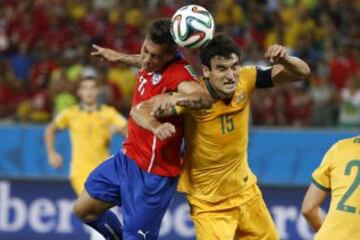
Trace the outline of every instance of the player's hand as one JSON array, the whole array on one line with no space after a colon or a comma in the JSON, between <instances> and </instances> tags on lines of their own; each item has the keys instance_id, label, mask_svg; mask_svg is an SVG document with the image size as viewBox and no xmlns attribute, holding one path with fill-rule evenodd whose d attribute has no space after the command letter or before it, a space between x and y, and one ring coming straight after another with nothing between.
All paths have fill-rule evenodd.
<instances>
[{"instance_id":1,"label":"player's hand","mask_svg":"<svg viewBox=\"0 0 360 240\"><path fill-rule=\"evenodd\" d=\"M91 46L95 49L92 53L91 51L91 56L100 57L109 61L118 61L120 53L111 49L107 48L104 48L99 46L95 44L94 44Z\"/></svg>"},{"instance_id":2,"label":"player's hand","mask_svg":"<svg viewBox=\"0 0 360 240\"><path fill-rule=\"evenodd\" d=\"M288 56L288 49L283 46L276 44L269 46L264 56L269 62L273 64L280 63L285 60Z\"/></svg>"},{"instance_id":3,"label":"player's hand","mask_svg":"<svg viewBox=\"0 0 360 240\"><path fill-rule=\"evenodd\" d=\"M161 140L163 140L172 137L176 132L175 126L169 123L162 123L162 124L155 128L153 132L156 137Z\"/></svg>"},{"instance_id":4,"label":"player's hand","mask_svg":"<svg viewBox=\"0 0 360 240\"><path fill-rule=\"evenodd\" d=\"M54 153L50 153L49 156L49 162L50 166L56 169L57 169L63 166L63 159L61 155L59 153L55 152Z\"/></svg>"}]
</instances>

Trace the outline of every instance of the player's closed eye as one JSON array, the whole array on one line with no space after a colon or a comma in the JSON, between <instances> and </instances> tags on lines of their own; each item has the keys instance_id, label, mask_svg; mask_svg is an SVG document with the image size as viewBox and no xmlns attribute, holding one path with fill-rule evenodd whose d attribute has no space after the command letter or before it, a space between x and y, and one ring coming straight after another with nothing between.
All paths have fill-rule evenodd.
<instances>
[{"instance_id":1,"label":"player's closed eye","mask_svg":"<svg viewBox=\"0 0 360 240\"><path fill-rule=\"evenodd\" d=\"M231 67L232 71L237 71L239 69L239 65L237 64L235 65L234 65Z\"/></svg>"},{"instance_id":2,"label":"player's closed eye","mask_svg":"<svg viewBox=\"0 0 360 240\"><path fill-rule=\"evenodd\" d=\"M151 55L152 58L156 60L160 60L161 58L161 56L157 55Z\"/></svg>"},{"instance_id":3,"label":"player's closed eye","mask_svg":"<svg viewBox=\"0 0 360 240\"><path fill-rule=\"evenodd\" d=\"M223 67L217 67L217 70L220 72L225 72L227 69Z\"/></svg>"}]
</instances>

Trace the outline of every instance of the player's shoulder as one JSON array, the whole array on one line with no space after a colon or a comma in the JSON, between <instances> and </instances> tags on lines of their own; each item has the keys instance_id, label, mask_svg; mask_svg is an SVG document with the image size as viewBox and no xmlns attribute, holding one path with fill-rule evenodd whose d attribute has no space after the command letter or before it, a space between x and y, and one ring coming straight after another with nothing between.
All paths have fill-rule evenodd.
<instances>
[{"instance_id":1,"label":"player's shoulder","mask_svg":"<svg viewBox=\"0 0 360 240\"><path fill-rule=\"evenodd\" d=\"M354 146L356 145L360 147L360 136L357 136L353 137L342 139L336 142L334 145L338 147Z\"/></svg>"},{"instance_id":2,"label":"player's shoulder","mask_svg":"<svg viewBox=\"0 0 360 240\"><path fill-rule=\"evenodd\" d=\"M243 66L245 67L240 67L240 71L239 69L240 74L240 78L243 79L254 79L256 78L256 74L257 68L256 66Z\"/></svg>"},{"instance_id":3,"label":"player's shoulder","mask_svg":"<svg viewBox=\"0 0 360 240\"><path fill-rule=\"evenodd\" d=\"M256 76L256 66L243 66L245 67L240 67L239 72L239 77L240 81L238 82L237 89L238 91L243 90L249 89L249 85L250 86L255 84Z\"/></svg>"},{"instance_id":4,"label":"player's shoulder","mask_svg":"<svg viewBox=\"0 0 360 240\"><path fill-rule=\"evenodd\" d=\"M248 73L255 72L257 68L256 66L243 66L241 67L240 68L240 73Z\"/></svg>"},{"instance_id":5,"label":"player's shoulder","mask_svg":"<svg viewBox=\"0 0 360 240\"><path fill-rule=\"evenodd\" d=\"M329 152L333 152L334 154L338 154L342 155L342 154L350 151L356 147L360 147L360 136L354 136L356 137L351 137L339 140L333 144L329 150Z\"/></svg>"},{"instance_id":6,"label":"player's shoulder","mask_svg":"<svg viewBox=\"0 0 360 240\"><path fill-rule=\"evenodd\" d=\"M99 110L102 112L106 113L113 112L117 112L117 109L116 111L115 107L105 104L101 104L99 107Z\"/></svg>"},{"instance_id":7,"label":"player's shoulder","mask_svg":"<svg viewBox=\"0 0 360 240\"><path fill-rule=\"evenodd\" d=\"M192 66L187 61L183 59L180 59L173 62L173 63L169 65L167 69L165 70L164 74L171 74L171 75L175 73L182 74L189 74L194 77L196 76L196 73Z\"/></svg>"},{"instance_id":8,"label":"player's shoulder","mask_svg":"<svg viewBox=\"0 0 360 240\"><path fill-rule=\"evenodd\" d=\"M66 108L61 111L60 114L74 114L80 111L80 108L78 104L74 105L73 105Z\"/></svg>"}]
</instances>

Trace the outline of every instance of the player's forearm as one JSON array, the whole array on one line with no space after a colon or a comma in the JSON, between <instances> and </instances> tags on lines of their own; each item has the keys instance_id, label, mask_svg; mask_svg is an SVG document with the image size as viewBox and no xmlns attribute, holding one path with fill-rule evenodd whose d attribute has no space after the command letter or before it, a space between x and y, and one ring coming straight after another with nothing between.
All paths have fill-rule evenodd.
<instances>
[{"instance_id":1,"label":"player's forearm","mask_svg":"<svg viewBox=\"0 0 360 240\"><path fill-rule=\"evenodd\" d=\"M133 55L127 54L118 53L118 62L119 62L132 66L140 68L142 67L141 62L141 58L140 54Z\"/></svg>"},{"instance_id":2,"label":"player's forearm","mask_svg":"<svg viewBox=\"0 0 360 240\"><path fill-rule=\"evenodd\" d=\"M307 79L310 74L310 69L307 63L302 60L299 58L291 56L287 56L286 58L279 63L284 66L288 71L302 79Z\"/></svg>"},{"instance_id":3,"label":"player's forearm","mask_svg":"<svg viewBox=\"0 0 360 240\"><path fill-rule=\"evenodd\" d=\"M189 94L183 94L179 96L183 100L178 103L178 105L186 108L193 109L206 109L211 108L211 107L213 103L213 98L209 95L206 93L201 91L197 91Z\"/></svg>"},{"instance_id":4,"label":"player's forearm","mask_svg":"<svg viewBox=\"0 0 360 240\"><path fill-rule=\"evenodd\" d=\"M137 124L142 127L152 132L154 132L156 128L160 126L161 124L155 117L151 115L151 109L149 105L145 102L143 102L132 108L130 112L130 115Z\"/></svg>"},{"instance_id":5,"label":"player's forearm","mask_svg":"<svg viewBox=\"0 0 360 240\"><path fill-rule=\"evenodd\" d=\"M47 153L49 154L54 153L56 152L55 145L55 136L56 132L55 128L51 125L50 125L46 128L44 137Z\"/></svg>"},{"instance_id":6,"label":"player's forearm","mask_svg":"<svg viewBox=\"0 0 360 240\"><path fill-rule=\"evenodd\" d=\"M310 210L303 212L303 214L306 219L316 233L319 230L324 220L323 216L322 215L319 207L317 207Z\"/></svg>"}]
</instances>

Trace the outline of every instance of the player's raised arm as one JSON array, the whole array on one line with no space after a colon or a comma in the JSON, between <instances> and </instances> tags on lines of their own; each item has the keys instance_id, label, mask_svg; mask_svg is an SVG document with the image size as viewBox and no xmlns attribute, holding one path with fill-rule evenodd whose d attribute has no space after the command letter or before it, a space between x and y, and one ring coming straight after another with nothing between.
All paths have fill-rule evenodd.
<instances>
[{"instance_id":1,"label":"player's raised arm","mask_svg":"<svg viewBox=\"0 0 360 240\"><path fill-rule=\"evenodd\" d=\"M316 233L319 230L325 218L321 211L320 206L324 201L327 195L327 192L318 188L315 184L311 183L306 193L302 206L302 213L303 215L312 227Z\"/></svg>"},{"instance_id":2,"label":"player's raised arm","mask_svg":"<svg viewBox=\"0 0 360 240\"><path fill-rule=\"evenodd\" d=\"M268 48L264 56L271 64L274 64L271 71L271 76L274 87L275 86L290 82L307 79L310 73L310 69L307 63L300 59L294 56L290 56L287 49L283 46L276 44L268 47Z\"/></svg>"},{"instance_id":3,"label":"player's raised arm","mask_svg":"<svg viewBox=\"0 0 360 240\"><path fill-rule=\"evenodd\" d=\"M132 66L136 67L141 68L141 58L140 54L124 54L108 48L101 47L95 44L93 44L94 51L92 53L91 51L91 56L100 57L112 62L119 62Z\"/></svg>"}]
</instances>

